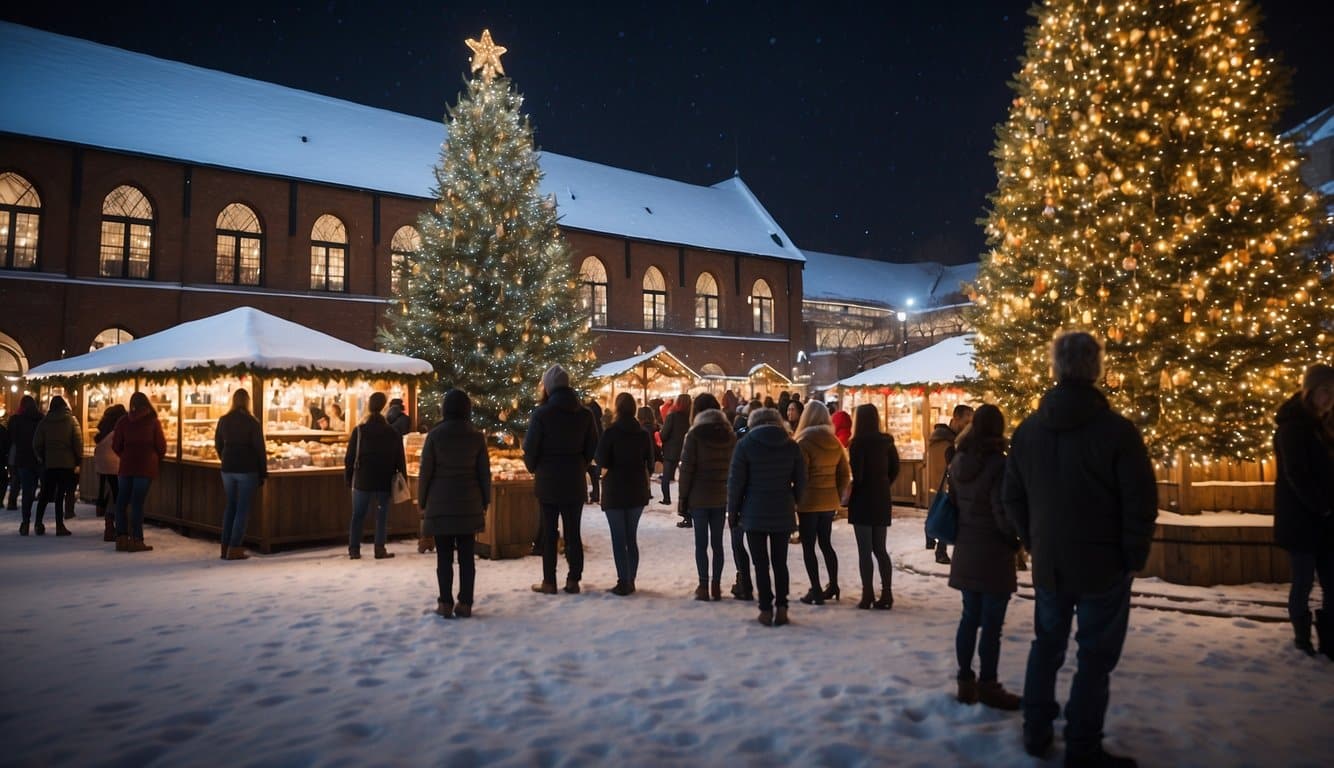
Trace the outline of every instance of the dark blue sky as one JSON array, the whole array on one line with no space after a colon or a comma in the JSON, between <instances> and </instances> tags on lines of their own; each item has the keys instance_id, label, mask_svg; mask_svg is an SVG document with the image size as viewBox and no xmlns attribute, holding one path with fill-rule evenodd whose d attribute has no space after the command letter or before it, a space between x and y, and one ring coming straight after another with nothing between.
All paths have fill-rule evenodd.
<instances>
[{"instance_id":1,"label":"dark blue sky","mask_svg":"<svg viewBox=\"0 0 1334 768\"><path fill-rule=\"evenodd\" d=\"M885 259L959 262L977 258L984 241L976 221L994 184L993 126L1003 120L1027 25L1027 0L886 3L578 2L273 3L240 0L222 5L173 2L122 2L110 14L81 15L60 3L9 4L0 14L6 20L436 120L461 89L470 54L463 41L489 26L497 43L510 48L502 63L523 94L542 149L699 184L714 184L739 167L743 177L799 247ZM1271 50L1296 69L1285 128L1334 103L1327 42L1334 16L1326 3L1262 2Z\"/></svg>"}]
</instances>

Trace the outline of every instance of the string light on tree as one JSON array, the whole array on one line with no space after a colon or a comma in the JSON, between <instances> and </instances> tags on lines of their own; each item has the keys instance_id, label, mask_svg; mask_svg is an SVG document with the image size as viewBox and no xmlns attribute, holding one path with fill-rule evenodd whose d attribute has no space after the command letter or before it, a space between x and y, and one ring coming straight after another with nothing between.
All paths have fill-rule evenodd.
<instances>
[{"instance_id":1,"label":"string light on tree","mask_svg":"<svg viewBox=\"0 0 1334 768\"><path fill-rule=\"evenodd\" d=\"M1008 117L998 128L995 152L998 180L985 224L990 252L984 255L974 290L977 370L1014 419L1023 417L1051 383L1045 351L1054 331L1070 328L1090 329L1107 342L1105 387L1116 408L1135 419L1158 457L1183 451L1198 457L1256 458L1268 454L1273 412L1297 382L1302 366L1330 356L1333 285L1310 246L1317 222L1316 198L1299 179L1297 154L1276 130L1283 92L1274 62L1265 56L1252 0L1183 0L1179 2L1046 0L1035 7Z\"/></svg>"}]
</instances>

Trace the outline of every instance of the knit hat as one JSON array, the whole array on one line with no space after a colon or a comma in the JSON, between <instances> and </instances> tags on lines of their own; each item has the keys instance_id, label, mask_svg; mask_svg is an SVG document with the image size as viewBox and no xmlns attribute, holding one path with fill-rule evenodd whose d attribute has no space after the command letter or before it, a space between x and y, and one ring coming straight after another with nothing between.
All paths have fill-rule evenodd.
<instances>
[{"instance_id":1,"label":"knit hat","mask_svg":"<svg viewBox=\"0 0 1334 768\"><path fill-rule=\"evenodd\" d=\"M561 365L554 364L543 374L541 382L544 390L549 394L558 388L570 386L569 374Z\"/></svg>"},{"instance_id":2,"label":"knit hat","mask_svg":"<svg viewBox=\"0 0 1334 768\"><path fill-rule=\"evenodd\" d=\"M1302 387L1303 394L1308 396L1317 389L1327 386L1334 386L1334 366L1318 363L1308 367L1304 373Z\"/></svg>"},{"instance_id":3,"label":"knit hat","mask_svg":"<svg viewBox=\"0 0 1334 768\"><path fill-rule=\"evenodd\" d=\"M469 396L461 389L451 389L444 395L442 407L444 416L448 418L461 418L466 419L470 417L471 403Z\"/></svg>"}]
</instances>

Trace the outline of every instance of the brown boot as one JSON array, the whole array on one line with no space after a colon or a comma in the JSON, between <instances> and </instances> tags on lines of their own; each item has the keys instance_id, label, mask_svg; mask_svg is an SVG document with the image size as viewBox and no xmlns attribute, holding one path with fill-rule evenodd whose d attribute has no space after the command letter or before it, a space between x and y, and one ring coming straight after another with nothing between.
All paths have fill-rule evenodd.
<instances>
[{"instance_id":1,"label":"brown boot","mask_svg":"<svg viewBox=\"0 0 1334 768\"><path fill-rule=\"evenodd\" d=\"M433 537L420 536L418 540L417 549L418 553L422 554L435 551L435 545Z\"/></svg>"},{"instance_id":2,"label":"brown boot","mask_svg":"<svg viewBox=\"0 0 1334 768\"><path fill-rule=\"evenodd\" d=\"M229 560L242 560L249 559L249 556L246 552L244 547L240 546L236 546L234 547L229 547L227 552L226 559Z\"/></svg>"},{"instance_id":3,"label":"brown boot","mask_svg":"<svg viewBox=\"0 0 1334 768\"><path fill-rule=\"evenodd\" d=\"M698 586L694 593L694 599L697 601L710 601L709 587L704 583L702 581Z\"/></svg>"},{"instance_id":4,"label":"brown boot","mask_svg":"<svg viewBox=\"0 0 1334 768\"><path fill-rule=\"evenodd\" d=\"M716 601L721 600L721 584L720 580L712 580L710 588L710 594L711 600Z\"/></svg>"},{"instance_id":5,"label":"brown boot","mask_svg":"<svg viewBox=\"0 0 1334 768\"><path fill-rule=\"evenodd\" d=\"M788 609L785 605L776 607L773 622L774 626L781 626L789 623L788 613Z\"/></svg>"},{"instance_id":6,"label":"brown boot","mask_svg":"<svg viewBox=\"0 0 1334 768\"><path fill-rule=\"evenodd\" d=\"M975 676L971 669L959 672L957 679L957 690L956 699L961 703L969 705L977 703L979 695L978 686Z\"/></svg>"},{"instance_id":7,"label":"brown boot","mask_svg":"<svg viewBox=\"0 0 1334 768\"><path fill-rule=\"evenodd\" d=\"M228 544L223 540L220 544L220 559L228 559L229 548Z\"/></svg>"},{"instance_id":8,"label":"brown boot","mask_svg":"<svg viewBox=\"0 0 1334 768\"><path fill-rule=\"evenodd\" d=\"M103 542L115 542L116 538L115 525L113 516L106 516L105 520Z\"/></svg>"},{"instance_id":9,"label":"brown boot","mask_svg":"<svg viewBox=\"0 0 1334 768\"><path fill-rule=\"evenodd\" d=\"M556 594L558 590L556 584L553 582L542 582L531 586L532 591L542 594Z\"/></svg>"},{"instance_id":10,"label":"brown boot","mask_svg":"<svg viewBox=\"0 0 1334 768\"><path fill-rule=\"evenodd\" d=\"M772 611L767 610L763 610L759 612L757 619L763 625L768 626L772 626L774 622L774 616Z\"/></svg>"},{"instance_id":11,"label":"brown boot","mask_svg":"<svg viewBox=\"0 0 1334 768\"><path fill-rule=\"evenodd\" d=\"M472 604L468 603L457 603L454 609L454 615L458 618L467 618L471 617Z\"/></svg>"},{"instance_id":12,"label":"brown boot","mask_svg":"<svg viewBox=\"0 0 1334 768\"><path fill-rule=\"evenodd\" d=\"M153 550L152 546L145 543L143 539L131 539L129 543L129 547L127 551L132 552L144 552Z\"/></svg>"},{"instance_id":13,"label":"brown boot","mask_svg":"<svg viewBox=\"0 0 1334 768\"><path fill-rule=\"evenodd\" d=\"M392 559L396 554L388 552L384 546L375 545L374 559Z\"/></svg>"},{"instance_id":14,"label":"brown boot","mask_svg":"<svg viewBox=\"0 0 1334 768\"><path fill-rule=\"evenodd\" d=\"M982 681L977 684L977 699L985 706L1001 710L1016 711L1020 709L1021 701L1020 697L1005 690L998 681Z\"/></svg>"},{"instance_id":15,"label":"brown boot","mask_svg":"<svg viewBox=\"0 0 1334 768\"><path fill-rule=\"evenodd\" d=\"M130 538L124 535L115 537L115 551L122 552L126 552L130 551Z\"/></svg>"}]
</instances>

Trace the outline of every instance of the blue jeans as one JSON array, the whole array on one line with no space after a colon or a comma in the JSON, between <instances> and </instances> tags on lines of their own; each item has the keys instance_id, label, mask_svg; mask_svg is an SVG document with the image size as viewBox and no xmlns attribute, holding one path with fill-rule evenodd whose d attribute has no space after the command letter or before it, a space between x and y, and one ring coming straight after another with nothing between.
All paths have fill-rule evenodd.
<instances>
[{"instance_id":1,"label":"blue jeans","mask_svg":"<svg viewBox=\"0 0 1334 768\"><path fill-rule=\"evenodd\" d=\"M1065 711L1065 739L1067 754L1086 755L1100 748L1109 693L1109 679L1119 660L1128 626L1132 577L1127 575L1119 584L1101 593L1063 593L1037 588L1035 602L1035 639L1030 649L1022 701L1025 737L1032 738L1049 734L1060 708L1055 699L1056 677L1064 663L1073 617L1078 615L1077 644L1077 666Z\"/></svg>"},{"instance_id":2,"label":"blue jeans","mask_svg":"<svg viewBox=\"0 0 1334 768\"><path fill-rule=\"evenodd\" d=\"M1288 609L1291 621L1295 624L1302 618L1309 616L1309 598L1317 576L1322 588L1322 610L1329 613L1334 605L1334 596L1330 596L1334 589L1334 553L1329 552L1318 554L1311 553L1289 552L1292 577L1289 595Z\"/></svg>"},{"instance_id":3,"label":"blue jeans","mask_svg":"<svg viewBox=\"0 0 1334 768\"><path fill-rule=\"evenodd\" d=\"M116 536L128 536L136 540L142 540L144 536L143 527L145 501L152 479L147 477L129 476L119 476L119 490L115 515Z\"/></svg>"},{"instance_id":4,"label":"blue jeans","mask_svg":"<svg viewBox=\"0 0 1334 768\"><path fill-rule=\"evenodd\" d=\"M1010 593L985 593L962 589L962 614L956 636L956 654L960 672L971 671L975 647L980 657L980 674L978 679L982 681L996 681L1002 629L1010 597ZM981 631L980 641L978 637L979 627Z\"/></svg>"},{"instance_id":5,"label":"blue jeans","mask_svg":"<svg viewBox=\"0 0 1334 768\"><path fill-rule=\"evenodd\" d=\"M695 556L699 582L703 585L710 577L709 548L710 544L713 552L712 581L721 581L724 564L724 558L722 538L725 515L725 507L690 508L695 536Z\"/></svg>"},{"instance_id":6,"label":"blue jeans","mask_svg":"<svg viewBox=\"0 0 1334 768\"><path fill-rule=\"evenodd\" d=\"M349 533L349 552L359 552L364 522L369 507L374 504L376 508L375 521L375 547L384 548L387 536L387 517L390 501L390 491L365 491L353 489L352 494L353 510Z\"/></svg>"},{"instance_id":7,"label":"blue jeans","mask_svg":"<svg viewBox=\"0 0 1334 768\"><path fill-rule=\"evenodd\" d=\"M639 562L639 551L637 541L637 529L644 507L616 509L604 509L610 531L611 543L618 581L625 585L631 585L635 583ZM567 539L567 551L570 544Z\"/></svg>"},{"instance_id":8,"label":"blue jeans","mask_svg":"<svg viewBox=\"0 0 1334 768\"><path fill-rule=\"evenodd\" d=\"M221 472L226 499L226 505L222 524L221 541L229 547L242 547L248 517L255 492L259 484L259 477L257 472L243 473Z\"/></svg>"}]
</instances>

